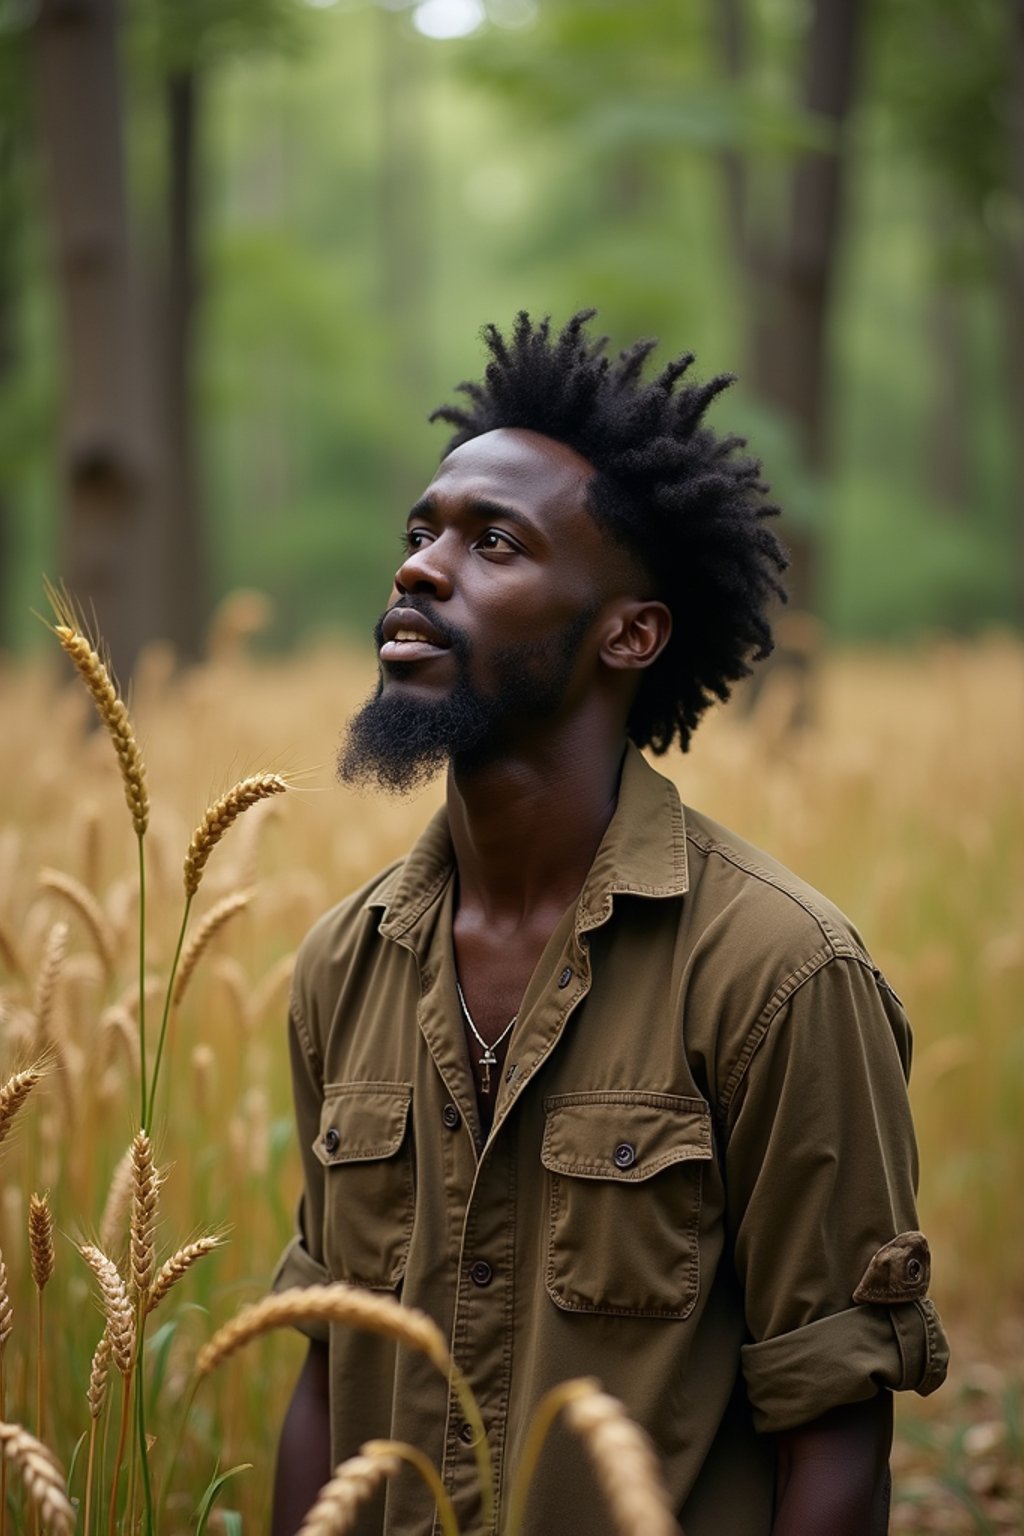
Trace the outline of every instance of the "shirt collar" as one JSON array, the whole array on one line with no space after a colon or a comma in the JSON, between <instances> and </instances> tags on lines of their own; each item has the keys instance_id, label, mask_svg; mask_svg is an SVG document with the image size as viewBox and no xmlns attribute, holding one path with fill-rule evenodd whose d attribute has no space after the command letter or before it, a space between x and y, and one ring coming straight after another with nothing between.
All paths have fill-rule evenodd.
<instances>
[{"instance_id":1,"label":"shirt collar","mask_svg":"<svg viewBox=\"0 0 1024 1536\"><path fill-rule=\"evenodd\" d=\"M655 898L683 895L689 887L684 812L674 784L650 767L636 747L629 742L624 759L617 806L583 886L577 906L576 928L579 933L599 926L610 917L614 895L627 894ZM378 931L386 938L403 939L443 891L453 871L454 863L446 810L443 806L432 818L404 862L389 873L366 902L366 908L384 908Z\"/></svg>"}]
</instances>

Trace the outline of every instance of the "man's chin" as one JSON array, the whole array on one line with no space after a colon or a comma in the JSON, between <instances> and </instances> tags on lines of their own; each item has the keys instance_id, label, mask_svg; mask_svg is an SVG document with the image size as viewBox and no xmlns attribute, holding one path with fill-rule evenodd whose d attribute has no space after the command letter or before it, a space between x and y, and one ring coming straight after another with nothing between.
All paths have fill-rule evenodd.
<instances>
[{"instance_id":1,"label":"man's chin","mask_svg":"<svg viewBox=\"0 0 1024 1536\"><path fill-rule=\"evenodd\" d=\"M372 788L402 796L423 787L447 767L450 760L480 751L490 723L487 704L464 685L441 696L383 680L373 694L350 721L337 761L337 776L342 783L355 787Z\"/></svg>"}]
</instances>

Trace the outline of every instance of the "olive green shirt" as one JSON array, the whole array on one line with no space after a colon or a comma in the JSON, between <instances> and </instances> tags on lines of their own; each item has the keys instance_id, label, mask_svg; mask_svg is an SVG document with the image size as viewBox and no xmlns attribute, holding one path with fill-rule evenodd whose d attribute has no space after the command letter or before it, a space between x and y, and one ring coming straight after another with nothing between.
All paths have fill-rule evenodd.
<instances>
[{"instance_id":1,"label":"olive green shirt","mask_svg":"<svg viewBox=\"0 0 1024 1536\"><path fill-rule=\"evenodd\" d=\"M842 913L774 861L680 802L675 787L628 749L617 808L577 901L552 935L524 996L504 1067L492 1131L483 1144L456 991L452 940L453 854L442 810L406 859L325 915L300 950L290 1012L292 1065L304 1180L298 1234L279 1264L275 1288L338 1280L397 1294L436 1319L479 1400L505 1505L532 1412L544 1391L570 1376L595 1376L652 1436L687 1536L761 1536L771 1530L775 1463L772 1435L886 1388L931 1392L945 1376L946 1344L927 1290L928 1246L915 1229L916 1153L906 1091L911 1036L901 1006ZM336 1464L370 1437L395 1437L421 1447L441 1470L464 1530L475 1529L479 1511L472 1433L430 1362L381 1338L333 1326L329 1334L332 1448ZM524 1528L532 1536L612 1536L584 1451L556 1424L533 1482ZM362 1514L360 1536L429 1536L434 1503L408 1468Z\"/></svg>"}]
</instances>

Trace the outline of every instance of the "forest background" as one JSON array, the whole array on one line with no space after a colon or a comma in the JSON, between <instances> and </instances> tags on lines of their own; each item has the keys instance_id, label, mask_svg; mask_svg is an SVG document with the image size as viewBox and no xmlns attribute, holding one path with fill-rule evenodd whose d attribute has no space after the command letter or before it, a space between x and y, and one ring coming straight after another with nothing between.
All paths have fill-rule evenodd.
<instances>
[{"instance_id":1,"label":"forest background","mask_svg":"<svg viewBox=\"0 0 1024 1536\"><path fill-rule=\"evenodd\" d=\"M311 3L296 0L6 0L0 20L0 644L30 645L41 570L61 572L98 615L122 669L154 633L197 655L214 601L233 586L255 586L272 597L274 645L325 627L364 629L375 615L398 524L441 448L425 414L480 367L479 325L525 308L557 318L592 304L617 345L654 333L669 351L693 350L701 374L734 370L740 382L715 411L718 426L750 433L787 515L800 596L843 639L908 639L926 630L968 632L1021 620L1024 598L1024 23L1019 0L648 0L632 7L591 0L453 0Z\"/></svg>"},{"instance_id":2,"label":"forest background","mask_svg":"<svg viewBox=\"0 0 1024 1536\"><path fill-rule=\"evenodd\" d=\"M186 1277L147 1355L154 1455L161 1468L198 1344L243 1301L260 1296L289 1228L298 1175L281 1024L295 947L321 910L409 846L439 791L406 805L351 800L329 774L338 729L373 676L368 632L385 599L406 509L429 477L444 438L425 416L481 367L480 324L595 305L615 346L659 334L664 355L693 350L696 374L737 373L711 424L748 434L785 509L796 597L769 687L707 720L689 757L662 760L689 799L781 858L848 909L907 1007L917 1034L912 1096L922 1152L921 1220L936 1250L934 1292L957 1344L949 1386L932 1400L900 1404L894 1531L1019 1532L1024 1514L1024 1229L1021 1225L1024 954L1024 646L1024 0L387 0L0 0L0 1044L8 1073L44 1038L60 1064L1 1153L0 1245L11 1281L15 1328L0 1350L9 1414L35 1423L25 1211L29 1192L50 1189L61 1244L46 1303L54 1334L51 1442L67 1465L79 1434L99 1322L73 1241L102 1230L135 1110L133 967L140 890L115 759L42 624L42 573L65 580L106 639L130 701L153 786L146 988L167 980L180 912L180 857L203 808L244 772L281 768L307 793L253 812L212 862L194 927L229 904L174 1021L158 1157L173 1166L161 1195L168 1235L231 1227L230 1241ZM161 1530L185 1529L214 1465L255 1464L219 1517L223 1529L262 1528L276 1427L302 1347L297 1337L269 1343L254 1377L241 1366L192 1415Z\"/></svg>"}]
</instances>

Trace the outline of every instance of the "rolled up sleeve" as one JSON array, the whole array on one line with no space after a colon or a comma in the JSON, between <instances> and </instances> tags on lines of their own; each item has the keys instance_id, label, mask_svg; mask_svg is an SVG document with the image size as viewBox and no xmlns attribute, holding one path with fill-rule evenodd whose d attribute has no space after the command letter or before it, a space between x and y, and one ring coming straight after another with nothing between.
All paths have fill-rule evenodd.
<instances>
[{"instance_id":1,"label":"rolled up sleeve","mask_svg":"<svg viewBox=\"0 0 1024 1536\"><path fill-rule=\"evenodd\" d=\"M303 1173L303 1192L298 1205L295 1234L278 1261L271 1283L271 1290L276 1293L288 1289L328 1283L331 1277L324 1261L322 1244L324 1196L322 1167L312 1150L320 1125L323 1096L321 1070L297 998L293 996L289 1011L289 1047L295 1116ZM315 1321L296 1325L308 1337L327 1343L329 1331L328 1324Z\"/></svg>"},{"instance_id":2,"label":"rolled up sleeve","mask_svg":"<svg viewBox=\"0 0 1024 1536\"><path fill-rule=\"evenodd\" d=\"M777 1433L811 1421L832 1408L868 1398L881 1388L929 1393L944 1380L948 1353L939 1317L927 1296L927 1244L916 1230L917 1157L906 1087L910 1055L910 1031L897 998L872 969L856 958L832 957L806 977L761 1025L756 1049L730 1109L726 1162L728 1213L736 1270L744 1293L748 1340L740 1354L756 1428ZM871 1301L853 1301L867 1273L874 1277ZM912 1250L899 1247L911 1235L920 1246Z\"/></svg>"}]
</instances>

